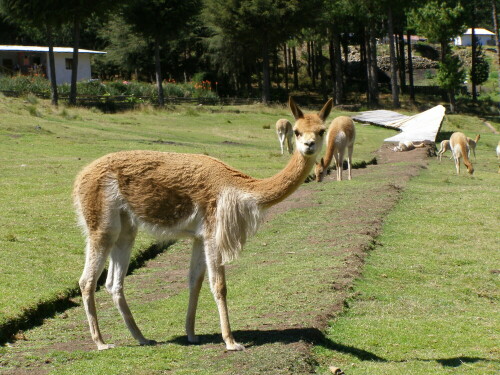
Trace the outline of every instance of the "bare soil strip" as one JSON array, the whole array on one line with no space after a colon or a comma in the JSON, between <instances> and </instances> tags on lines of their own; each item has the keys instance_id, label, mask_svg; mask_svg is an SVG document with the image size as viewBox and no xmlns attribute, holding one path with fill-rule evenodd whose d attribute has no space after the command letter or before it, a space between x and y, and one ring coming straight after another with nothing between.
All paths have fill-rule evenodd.
<instances>
[{"instance_id":1,"label":"bare soil strip","mask_svg":"<svg viewBox=\"0 0 500 375\"><path fill-rule=\"evenodd\" d=\"M301 374L313 372L316 364L311 358L310 349L312 345L322 345L341 352L351 350L328 341L323 334L328 320L346 308L346 300L352 293L353 281L361 275L365 257L375 244L385 217L398 201L408 181L427 165L428 149L417 149L407 152L394 153L389 145L383 145L376 155L378 164L355 170L354 177L381 182L368 192L355 188L348 198L355 204L337 211L337 219L325 224L324 235L319 238L311 233L309 242L326 241L330 244L328 256L335 257L337 266L318 265L318 279L303 289L299 297L306 299L308 306L313 306L307 313L294 311L283 302L270 312L268 317L260 317L261 326L253 324L234 331L235 337L249 348L244 352L236 353L224 353L220 335L201 335L201 344L217 350L207 350L205 360L215 369L219 362L226 373L253 374ZM47 329L47 335L55 335L52 343L42 346L31 340L28 332L18 334L18 340L11 346L9 355L5 359L0 358L0 373L37 375L47 373L53 369L51 362L33 361L33 356L43 357L45 353L61 350L72 352L77 350L92 351L94 347L81 314L70 311L58 318L67 319L66 328L70 333L68 342L59 342L56 332L51 332L50 321L39 329ZM136 304L165 299L186 289L187 267L190 255L188 251L172 252L168 251L145 263L147 271L127 276L127 289L134 291L133 298ZM270 211L268 221L291 209L315 205L313 189L300 189L296 193ZM111 299L103 293L98 300L101 309L113 309ZM229 278L237 277L236 264L228 268ZM115 340L117 345L130 345L130 338ZM326 178L325 184L337 184L332 174ZM169 342L184 345L182 337ZM339 237L350 239L339 244ZM228 358L232 368L228 372ZM10 369L2 372L2 367Z\"/></svg>"}]
</instances>

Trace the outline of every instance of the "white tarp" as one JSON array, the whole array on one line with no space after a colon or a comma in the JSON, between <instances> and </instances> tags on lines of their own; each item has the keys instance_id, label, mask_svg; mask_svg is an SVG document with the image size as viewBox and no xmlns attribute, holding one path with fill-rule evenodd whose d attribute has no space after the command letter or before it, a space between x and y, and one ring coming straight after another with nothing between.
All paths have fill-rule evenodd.
<instances>
[{"instance_id":1,"label":"white tarp","mask_svg":"<svg viewBox=\"0 0 500 375\"><path fill-rule=\"evenodd\" d=\"M399 130L402 132L392 137L387 138L383 141L390 142L402 142L407 141L418 142L429 141L434 142L439 131L445 114L445 109L441 104L426 111L413 116L408 116L400 114L396 112L385 110L379 110L363 112L353 117L354 121L387 127Z\"/></svg>"}]
</instances>

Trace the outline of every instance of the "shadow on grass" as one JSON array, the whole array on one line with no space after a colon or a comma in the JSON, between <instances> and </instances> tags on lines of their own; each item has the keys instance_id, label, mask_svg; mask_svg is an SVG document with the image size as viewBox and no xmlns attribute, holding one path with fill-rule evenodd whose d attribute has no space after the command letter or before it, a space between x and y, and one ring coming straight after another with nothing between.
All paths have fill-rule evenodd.
<instances>
[{"instance_id":1,"label":"shadow on grass","mask_svg":"<svg viewBox=\"0 0 500 375\"><path fill-rule=\"evenodd\" d=\"M445 140L449 140L449 139L454 132L448 131L439 131L436 137L436 145L438 145L441 141Z\"/></svg>"},{"instance_id":2,"label":"shadow on grass","mask_svg":"<svg viewBox=\"0 0 500 375\"><path fill-rule=\"evenodd\" d=\"M275 343L290 344L302 341L333 351L354 356L362 361L379 362L385 363L388 362L407 362L412 360L428 362L436 362L445 367L459 367L465 364L470 364L480 362L498 362L490 359L475 357L469 357L463 356L441 359L407 359L396 361L392 361L381 357L371 352L355 347L334 342L325 337L321 331L315 328L291 328L280 330L253 330L237 331L233 332L236 339L247 348L256 347ZM198 345L216 344L223 345L221 334L207 334L199 336L200 341ZM185 346L190 345L187 341L187 336L178 336L164 343L171 343Z\"/></svg>"},{"instance_id":3,"label":"shadow on grass","mask_svg":"<svg viewBox=\"0 0 500 375\"><path fill-rule=\"evenodd\" d=\"M16 317L9 320L0 326L0 346L10 341L15 341L15 334L20 331L30 329L42 325L45 319L53 317L57 314L61 313L70 308L78 306L72 299L80 294L80 289L75 279L75 286L62 291L57 295L50 299L45 301L41 301L32 308L24 309L21 314ZM165 250L174 243L170 242L165 244L154 244L137 255L130 263L128 274L141 267L149 260L154 258ZM98 285L104 285L106 274L104 271L99 280Z\"/></svg>"},{"instance_id":4,"label":"shadow on grass","mask_svg":"<svg viewBox=\"0 0 500 375\"><path fill-rule=\"evenodd\" d=\"M287 344L305 341L317 346L321 346L327 349L353 355L361 360L366 361L387 362L387 360L378 356L373 353L357 348L333 342L325 337L321 331L315 328L292 328L281 330L256 330L234 331L233 333L236 339L248 348L255 346L260 346L273 343L280 343ZM200 345L207 344L217 344L222 342L221 334L211 334L209 335L199 335ZM167 342L182 345L189 345L186 336L178 336Z\"/></svg>"}]
</instances>

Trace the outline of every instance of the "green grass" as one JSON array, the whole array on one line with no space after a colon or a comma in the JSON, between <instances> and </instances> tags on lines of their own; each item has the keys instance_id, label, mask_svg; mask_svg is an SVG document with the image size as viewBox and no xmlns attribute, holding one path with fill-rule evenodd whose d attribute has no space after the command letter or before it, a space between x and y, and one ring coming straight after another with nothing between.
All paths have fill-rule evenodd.
<instances>
[{"instance_id":1,"label":"green grass","mask_svg":"<svg viewBox=\"0 0 500 375\"><path fill-rule=\"evenodd\" d=\"M285 165L289 156L281 156L274 126L276 119L282 117L292 118L284 107L269 108L258 106L235 108L178 107L163 111L148 109L111 115L92 110L72 108L53 109L43 100L35 101L0 97L0 164L1 168L0 187L0 262L2 269L0 276L0 326L45 302L76 288L83 261L83 237L77 227L71 200L71 190L74 177L81 168L94 159L110 152L127 149L147 149L179 152L202 153L216 157L249 174L258 177L271 176ZM380 141L393 132L360 125L357 140L364 145L357 149L355 161L370 160ZM135 249L144 249L152 242L148 236L141 236Z\"/></svg>"},{"instance_id":2,"label":"green grass","mask_svg":"<svg viewBox=\"0 0 500 375\"><path fill-rule=\"evenodd\" d=\"M463 373L491 373L499 367L494 335L499 331L494 309L498 301L498 274L489 272L498 267L497 242L499 186L493 145L499 140L476 117L448 115L442 129L447 132L459 129L469 136L481 133L475 177L455 176L453 162L431 160L429 168L411 182L396 210L389 216L363 276L357 283L344 314L332 321L325 337L316 327L316 317L331 314L333 302L345 299L335 284L356 277L345 272L361 256L348 251L359 244L372 245L369 231L384 212L366 204L372 200L383 202L396 192L392 187L405 185L397 177L410 165L378 166L369 174L355 173L350 183L306 184L300 188L309 194L292 209L271 219L248 243L240 258L228 267L229 308L235 337L249 348L243 353L224 353L215 303L206 284L202 289L197 316L197 333L201 335L202 345L185 346L184 319L187 304L186 275L189 259L190 241L180 241L166 250L165 254L127 277L126 294L137 321L146 336L161 341L157 347L139 347L131 338L109 296L104 290L98 291L98 314L105 339L120 345L112 350L97 353L91 340L80 298L70 298L73 306L25 333L13 347L0 347L0 373L40 368L53 374L229 374L282 374L327 373L329 364L339 366L349 374L394 374ZM47 103L0 98L0 209L0 327L36 305L75 288L83 265L83 239L76 225L70 196L73 178L82 166L105 153L123 149L147 149L210 154L256 177L267 177L284 167L289 156L281 156L273 122L280 117L292 118L284 107L179 107L160 112L146 107L140 111L106 115L96 111L71 108L52 109ZM378 127L358 125L354 161L370 160L384 138L395 133ZM141 235L134 254L148 247L152 240ZM458 220L457 207L467 208L467 220ZM39 115L31 114L33 106Z\"/></svg>"},{"instance_id":3,"label":"green grass","mask_svg":"<svg viewBox=\"0 0 500 375\"><path fill-rule=\"evenodd\" d=\"M362 278L357 282L345 313L330 323L326 337L333 342L335 350L315 349L316 357L321 364L317 373L328 374L327 366L334 365L351 374L497 374L500 369L498 342L500 329L498 306L500 295L498 244L500 240L500 189L497 163L493 145L498 141L498 136L483 134L477 150L477 161L472 160L476 170L474 177L464 175L456 176L453 162L447 159L441 162L431 161L429 167L410 183L399 204L386 220L379 241L380 245L371 253Z\"/></svg>"}]
</instances>

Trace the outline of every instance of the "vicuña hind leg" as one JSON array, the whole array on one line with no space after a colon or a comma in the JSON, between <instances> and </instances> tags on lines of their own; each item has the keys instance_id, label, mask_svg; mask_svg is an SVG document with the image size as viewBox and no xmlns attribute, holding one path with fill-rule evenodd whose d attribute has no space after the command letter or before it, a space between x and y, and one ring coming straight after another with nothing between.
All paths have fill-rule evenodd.
<instances>
[{"instance_id":1,"label":"vicu\u00f1a hind leg","mask_svg":"<svg viewBox=\"0 0 500 375\"><path fill-rule=\"evenodd\" d=\"M127 303L124 294L124 280L127 273L130 261L131 252L137 231L137 228L131 225L128 216L121 214L121 230L118 238L111 251L109 267L106 283L106 289L112 295L113 301L120 313L126 325L134 338L138 341L140 345L155 345L156 341L146 339L138 327Z\"/></svg>"},{"instance_id":2,"label":"vicu\u00f1a hind leg","mask_svg":"<svg viewBox=\"0 0 500 375\"><path fill-rule=\"evenodd\" d=\"M348 160L347 158L348 166L348 180L351 180L352 178L352 162L353 146L352 146L348 148Z\"/></svg>"},{"instance_id":3,"label":"vicu\u00f1a hind leg","mask_svg":"<svg viewBox=\"0 0 500 375\"><path fill-rule=\"evenodd\" d=\"M186 332L189 343L196 343L200 341L195 334L195 320L196 312L200 290L204 279L206 269L205 256L203 248L203 241L195 238L193 245L189 277L189 283L190 291L189 302L186 319Z\"/></svg>"},{"instance_id":4,"label":"vicu\u00f1a hind leg","mask_svg":"<svg viewBox=\"0 0 500 375\"><path fill-rule=\"evenodd\" d=\"M339 152L335 159L336 160L337 176L337 180L340 181L342 180L343 168L344 152Z\"/></svg>"},{"instance_id":5,"label":"vicu\u00f1a hind leg","mask_svg":"<svg viewBox=\"0 0 500 375\"><path fill-rule=\"evenodd\" d=\"M84 306L87 317L92 338L97 346L98 350L102 350L114 347L112 344L105 344L99 328L96 310L95 299L95 293L97 282L103 270L111 248L116 239L113 234L105 233L90 233L87 241L86 258L84 270L79 282Z\"/></svg>"},{"instance_id":6,"label":"vicu\u00f1a hind leg","mask_svg":"<svg viewBox=\"0 0 500 375\"><path fill-rule=\"evenodd\" d=\"M222 336L227 350L238 351L245 350L244 346L235 341L231 331L226 298L227 294L225 275L225 269L223 265L221 265L221 257L216 252L214 248L207 248L207 244L205 242L205 247L208 275L210 283L210 287L215 299L219 313Z\"/></svg>"}]
</instances>

